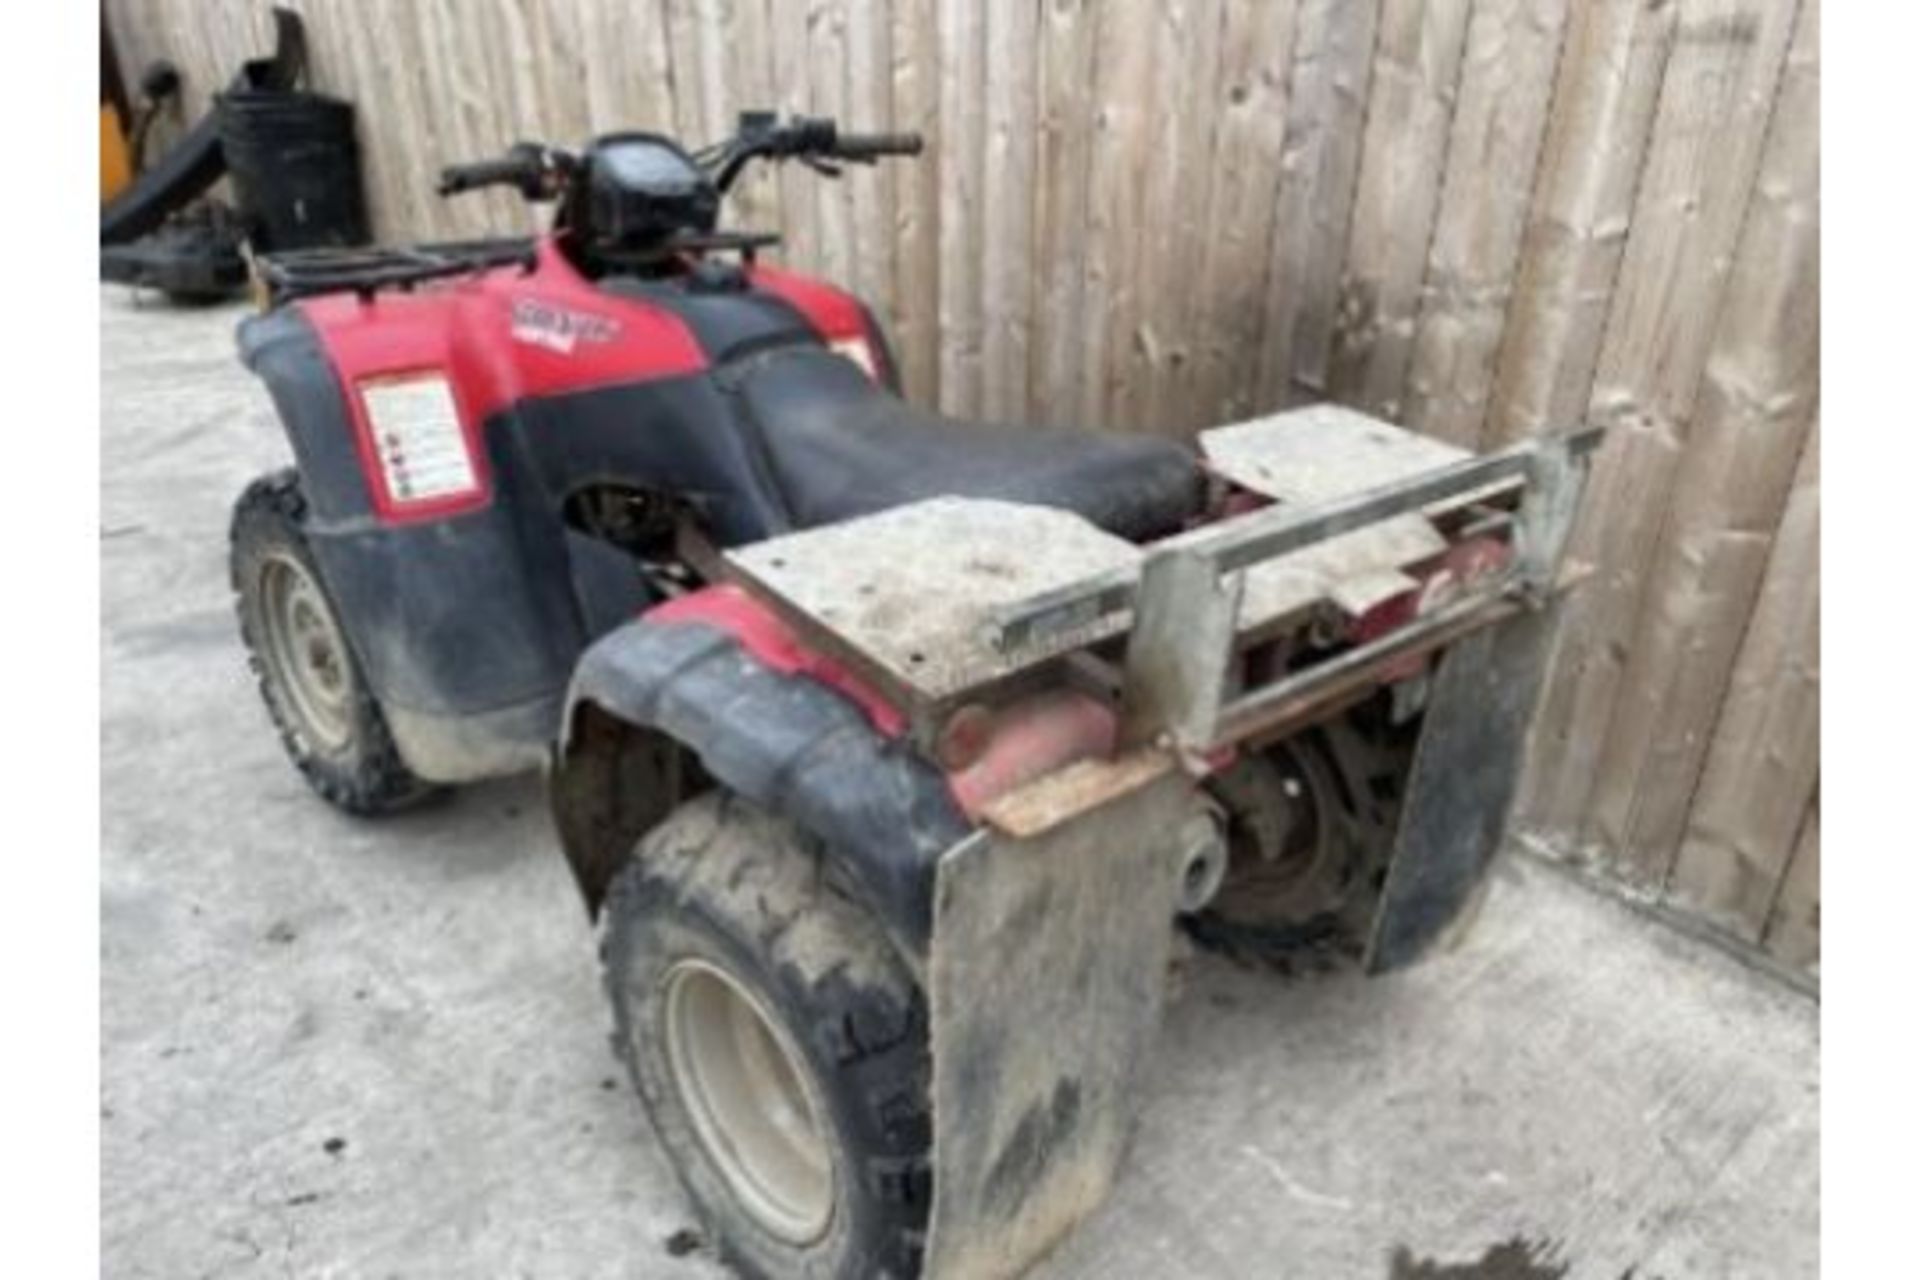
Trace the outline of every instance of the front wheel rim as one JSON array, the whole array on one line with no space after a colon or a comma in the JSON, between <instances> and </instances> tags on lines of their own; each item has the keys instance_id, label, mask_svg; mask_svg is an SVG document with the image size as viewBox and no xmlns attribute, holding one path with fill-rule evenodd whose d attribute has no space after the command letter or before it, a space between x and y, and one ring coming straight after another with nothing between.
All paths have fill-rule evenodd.
<instances>
[{"instance_id":1,"label":"front wheel rim","mask_svg":"<svg viewBox=\"0 0 1920 1280\"><path fill-rule=\"evenodd\" d=\"M668 1066L699 1143L739 1204L765 1229L791 1244L806 1245L822 1237L833 1219L836 1187L819 1104L805 1061L782 1026L746 986L715 964L690 958L675 965L664 979L664 1036Z\"/></svg>"}]
</instances>

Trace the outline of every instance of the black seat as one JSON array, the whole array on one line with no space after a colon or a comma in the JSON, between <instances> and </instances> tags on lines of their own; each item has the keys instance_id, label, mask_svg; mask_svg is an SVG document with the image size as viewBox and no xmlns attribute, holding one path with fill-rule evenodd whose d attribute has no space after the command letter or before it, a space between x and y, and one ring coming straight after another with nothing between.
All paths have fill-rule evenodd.
<instances>
[{"instance_id":1,"label":"black seat","mask_svg":"<svg viewBox=\"0 0 1920 1280\"><path fill-rule=\"evenodd\" d=\"M877 387L850 362L815 346L768 354L743 378L742 393L796 526L811 527L939 496L991 498L1064 508L1119 536L1142 541L1178 530L1200 507L1202 482L1190 449L1166 439L1051 428L979 423L922 410Z\"/></svg>"}]
</instances>

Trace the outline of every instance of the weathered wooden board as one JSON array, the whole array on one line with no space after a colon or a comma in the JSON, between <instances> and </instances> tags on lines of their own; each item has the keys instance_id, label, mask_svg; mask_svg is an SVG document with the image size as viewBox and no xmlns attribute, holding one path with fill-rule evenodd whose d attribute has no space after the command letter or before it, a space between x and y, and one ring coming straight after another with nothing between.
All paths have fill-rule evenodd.
<instances>
[{"instance_id":1,"label":"weathered wooden board","mask_svg":"<svg viewBox=\"0 0 1920 1280\"><path fill-rule=\"evenodd\" d=\"M1819 802L1817 792L1802 824L1798 840L1768 922L1763 941L1768 951L1779 961L1793 968L1818 972L1820 927L1820 824Z\"/></svg>"},{"instance_id":2,"label":"weathered wooden board","mask_svg":"<svg viewBox=\"0 0 1920 1280\"><path fill-rule=\"evenodd\" d=\"M1793 493L1775 541L1765 578L1720 711L1670 882L1681 898L1743 937L1757 938L1792 850L1801 815L1819 772L1819 556L1818 429L1808 436Z\"/></svg>"},{"instance_id":3,"label":"weathered wooden board","mask_svg":"<svg viewBox=\"0 0 1920 1280\"><path fill-rule=\"evenodd\" d=\"M983 413L999 421L1021 421L1027 415L1030 284L1035 186L1035 150L1037 6L1018 0L993 0L987 6L988 50L986 59L982 269L983 325L981 364Z\"/></svg>"},{"instance_id":4,"label":"weathered wooden board","mask_svg":"<svg viewBox=\"0 0 1920 1280\"><path fill-rule=\"evenodd\" d=\"M1508 444L1524 436L1583 422L1652 125L1677 24L1678 5L1649 6L1641 0L1589 0L1574 7L1565 36L1553 102L1506 321L1484 434L1489 445Z\"/></svg>"},{"instance_id":5,"label":"weathered wooden board","mask_svg":"<svg viewBox=\"0 0 1920 1280\"><path fill-rule=\"evenodd\" d=\"M921 133L927 147L920 159L895 176L894 240L897 265L893 341L895 354L901 365L905 393L920 404L942 402L940 380L940 180L944 151L941 121L939 26L935 19L937 0L891 0L893 125L896 130Z\"/></svg>"},{"instance_id":6,"label":"weathered wooden board","mask_svg":"<svg viewBox=\"0 0 1920 1280\"><path fill-rule=\"evenodd\" d=\"M1431 232L1447 158L1449 132L1471 6L1467 0L1385 0L1381 14L1358 185L1351 218L1330 369L1332 396L1384 417L1398 418L1410 361Z\"/></svg>"},{"instance_id":7,"label":"weathered wooden board","mask_svg":"<svg viewBox=\"0 0 1920 1280\"><path fill-rule=\"evenodd\" d=\"M1404 422L1415 429L1471 448L1478 444L1540 149L1569 0L1479 0L1472 13L1446 154L1441 194L1430 245L1405 396Z\"/></svg>"},{"instance_id":8,"label":"weathered wooden board","mask_svg":"<svg viewBox=\"0 0 1920 1280\"><path fill-rule=\"evenodd\" d=\"M1191 421L1203 424L1244 419L1255 413L1256 376L1263 339L1262 328L1269 284L1267 250L1273 237L1286 134L1276 123L1288 118L1289 77L1297 7L1293 0L1228 0L1223 9L1213 152L1205 172L1206 208L1195 295L1189 301L1191 351L1173 391Z\"/></svg>"},{"instance_id":9,"label":"weathered wooden board","mask_svg":"<svg viewBox=\"0 0 1920 1280\"><path fill-rule=\"evenodd\" d=\"M939 0L939 102L941 122L938 348L942 404L954 413L977 414L982 401L984 211L982 207L985 153L986 20L983 7L968 0Z\"/></svg>"},{"instance_id":10,"label":"weathered wooden board","mask_svg":"<svg viewBox=\"0 0 1920 1280\"><path fill-rule=\"evenodd\" d=\"M1096 123L1095 60L1100 9L1084 0L1044 5L1038 35L1034 217L1030 288L1029 402L1038 416L1058 421L1075 416L1078 409L1090 214L1091 160Z\"/></svg>"},{"instance_id":11,"label":"weathered wooden board","mask_svg":"<svg viewBox=\"0 0 1920 1280\"><path fill-rule=\"evenodd\" d=\"M1266 274L1266 299L1254 403L1259 408L1280 408L1299 399L1324 399L1329 390L1329 361L1344 253L1371 82L1372 56L1381 0L1302 0L1291 64L1280 184Z\"/></svg>"}]
</instances>

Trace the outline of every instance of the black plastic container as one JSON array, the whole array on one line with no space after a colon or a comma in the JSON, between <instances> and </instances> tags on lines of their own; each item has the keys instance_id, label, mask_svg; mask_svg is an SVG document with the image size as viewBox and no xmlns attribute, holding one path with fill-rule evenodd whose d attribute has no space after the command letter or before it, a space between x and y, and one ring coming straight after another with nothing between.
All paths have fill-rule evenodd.
<instances>
[{"instance_id":1,"label":"black plastic container","mask_svg":"<svg viewBox=\"0 0 1920 1280\"><path fill-rule=\"evenodd\" d=\"M219 103L220 138L237 201L256 249L263 252L326 247L348 247L368 243L368 224L352 104L320 94L261 89L237 89L222 96Z\"/></svg>"}]
</instances>

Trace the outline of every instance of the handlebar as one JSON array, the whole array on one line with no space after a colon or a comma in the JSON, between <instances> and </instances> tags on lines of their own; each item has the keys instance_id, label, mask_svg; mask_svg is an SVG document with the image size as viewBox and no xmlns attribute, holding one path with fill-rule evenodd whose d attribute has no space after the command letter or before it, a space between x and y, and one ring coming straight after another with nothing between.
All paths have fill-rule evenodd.
<instances>
[{"instance_id":1,"label":"handlebar","mask_svg":"<svg viewBox=\"0 0 1920 1280\"><path fill-rule=\"evenodd\" d=\"M736 136L701 153L702 163L713 173L716 186L724 193L749 161L758 157L776 160L797 159L830 176L838 176L830 162L872 163L885 156L918 156L924 145L918 133L878 134L842 134L832 118L797 116L783 122L769 112L742 112Z\"/></svg>"},{"instance_id":2,"label":"handlebar","mask_svg":"<svg viewBox=\"0 0 1920 1280\"><path fill-rule=\"evenodd\" d=\"M917 133L888 133L884 134L838 134L833 154L838 158L856 162L869 162L885 156L917 156L923 151L923 138Z\"/></svg>"},{"instance_id":3,"label":"handlebar","mask_svg":"<svg viewBox=\"0 0 1920 1280\"><path fill-rule=\"evenodd\" d=\"M718 191L726 192L748 162L759 157L774 160L797 159L828 176L838 176L833 161L870 164L886 156L913 156L922 153L924 143L918 133L842 134L832 118L797 116L781 122L772 112L742 112L735 136L695 153L692 160L710 175ZM520 142L500 158L443 167L437 191L443 197L492 186L513 186L529 201L558 197L582 158L534 142Z\"/></svg>"},{"instance_id":4,"label":"handlebar","mask_svg":"<svg viewBox=\"0 0 1920 1280\"><path fill-rule=\"evenodd\" d=\"M443 197L491 186L513 186L527 199L540 199L552 194L552 181L560 165L561 155L536 143L516 143L502 158L446 166L442 169L437 191Z\"/></svg>"}]
</instances>

